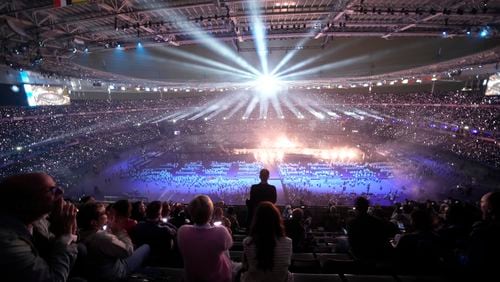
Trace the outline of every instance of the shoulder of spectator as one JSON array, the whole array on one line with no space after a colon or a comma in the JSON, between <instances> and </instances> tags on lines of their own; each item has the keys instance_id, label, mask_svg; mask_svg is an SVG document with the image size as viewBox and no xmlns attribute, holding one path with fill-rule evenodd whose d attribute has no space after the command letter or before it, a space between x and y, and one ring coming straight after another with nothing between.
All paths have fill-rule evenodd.
<instances>
[{"instance_id":1,"label":"shoulder of spectator","mask_svg":"<svg viewBox=\"0 0 500 282\"><path fill-rule=\"evenodd\" d=\"M249 236L248 236L244 238L242 242L244 246L247 246L251 244L252 240L253 239Z\"/></svg>"},{"instance_id":2,"label":"shoulder of spectator","mask_svg":"<svg viewBox=\"0 0 500 282\"><path fill-rule=\"evenodd\" d=\"M55 240L56 243L60 243L67 246L74 242L77 242L78 237L76 235L72 234L67 234L59 237L56 237Z\"/></svg>"}]
</instances>

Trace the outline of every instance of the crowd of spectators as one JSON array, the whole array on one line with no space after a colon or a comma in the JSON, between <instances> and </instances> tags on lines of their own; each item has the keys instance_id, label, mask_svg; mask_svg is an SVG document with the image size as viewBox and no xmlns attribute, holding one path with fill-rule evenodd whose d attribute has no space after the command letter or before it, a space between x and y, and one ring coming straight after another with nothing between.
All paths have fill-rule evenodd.
<instances>
[{"instance_id":1,"label":"crowd of spectators","mask_svg":"<svg viewBox=\"0 0 500 282\"><path fill-rule=\"evenodd\" d=\"M84 174L98 170L105 163L130 148L136 148L168 136L168 144L160 149L176 152L192 150L185 143L193 135L198 146L205 146L223 154L228 154L230 148L250 148L258 145L254 137L257 131L287 132L299 135L305 143L316 141L318 145L335 143L340 145L349 144L381 143L387 141L402 142L436 148L454 153L463 158L482 163L495 168L500 167L500 152L498 148L498 97L486 97L474 92L460 92L365 94L338 94L332 89L301 89L290 91L290 95L299 92L306 96L310 107L328 109L335 113L322 120L313 115L308 115L307 109L301 109L304 119L297 119L293 113L284 111L285 118L276 120L270 115L268 120L240 120L242 113L234 113L231 118L222 119L223 113L205 121L202 116L195 120L186 117L174 123L173 118L190 111L194 113L229 94L225 93L177 98L171 97L159 100L120 100L114 101L92 100L74 100L71 105L56 107L1 107L0 112L0 175L5 176L18 172L47 171L60 180L62 186L70 187L79 182ZM200 180L197 176L186 175L185 180L194 191ZM299 109L304 106L299 99L290 99L291 103ZM247 183L229 184L237 190ZM175 131L180 133L174 140L171 135ZM223 188L212 187L221 190L218 194L224 193ZM208 153L200 158L210 158Z\"/></svg>"},{"instance_id":2,"label":"crowd of spectators","mask_svg":"<svg viewBox=\"0 0 500 282\"><path fill-rule=\"evenodd\" d=\"M77 278L89 281L112 281L126 279L132 274L142 271L142 266L165 266L183 268L185 281L292 281L294 273L293 256L298 253L315 251L320 241L313 235L322 229L330 232L326 239L337 243L333 254L349 256L350 265L333 260L323 263L323 271L341 271L333 273L379 273L413 275L443 275L453 277L491 278L498 261L500 227L499 222L500 195L497 190L482 195L480 202L470 203L454 200L418 202L408 201L390 207L372 206L365 197L356 197L349 208L331 204L324 215L310 213L307 207L287 207L291 212L291 216L282 217L282 212L272 202L263 201L257 206L251 224L245 229L231 227L237 220L232 209L223 203L215 203L206 195L196 196L188 205L163 203L158 201L131 203L127 200L105 203L98 202L92 197L86 197L78 203L72 203L63 199L64 192L48 174L32 173L11 176L0 180L0 191L3 196L0 201L0 264L4 281L64 281ZM233 252L237 246L241 247L240 258L235 257Z\"/></svg>"}]
</instances>

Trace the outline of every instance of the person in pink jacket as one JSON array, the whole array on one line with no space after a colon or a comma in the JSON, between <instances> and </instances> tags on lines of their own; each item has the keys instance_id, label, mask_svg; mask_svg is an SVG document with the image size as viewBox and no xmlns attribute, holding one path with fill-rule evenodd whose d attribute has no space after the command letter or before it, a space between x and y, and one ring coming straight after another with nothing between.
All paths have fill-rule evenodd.
<instances>
[{"instance_id":1,"label":"person in pink jacket","mask_svg":"<svg viewBox=\"0 0 500 282\"><path fill-rule=\"evenodd\" d=\"M233 243L232 238L226 227L222 226L213 226L209 224L214 210L213 204L210 198L205 195L201 195L194 198L189 205L189 212L194 225L184 225L178 229L178 244L184 263L185 281L189 282L194 281L210 281L231 282L232 278L232 264L227 252L231 247Z\"/></svg>"}]
</instances>

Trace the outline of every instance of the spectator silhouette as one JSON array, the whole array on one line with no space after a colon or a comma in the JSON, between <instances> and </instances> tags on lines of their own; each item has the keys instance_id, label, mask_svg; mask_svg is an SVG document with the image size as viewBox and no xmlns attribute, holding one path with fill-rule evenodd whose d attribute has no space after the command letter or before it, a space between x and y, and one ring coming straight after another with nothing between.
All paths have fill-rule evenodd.
<instances>
[{"instance_id":1,"label":"spectator silhouette","mask_svg":"<svg viewBox=\"0 0 500 282\"><path fill-rule=\"evenodd\" d=\"M85 260L85 273L87 278L98 281L108 281L124 279L135 270L138 269L149 254L151 248L146 244L134 251L134 247L130 238L123 226L126 223L118 217L115 217L113 222L108 222L106 210L103 204L93 202L83 205L80 209L79 218L79 222L81 226L81 241L87 248L87 256Z\"/></svg>"},{"instance_id":2,"label":"spectator silhouette","mask_svg":"<svg viewBox=\"0 0 500 282\"><path fill-rule=\"evenodd\" d=\"M243 242L244 249L243 266L244 271L241 276L241 282L258 281L285 281L292 276L288 271L288 268L291 263L292 247L292 240L285 236L285 232L282 219L279 210L270 202L265 201L259 204L256 210L250 231L249 237L245 238Z\"/></svg>"},{"instance_id":3,"label":"spectator silhouette","mask_svg":"<svg viewBox=\"0 0 500 282\"><path fill-rule=\"evenodd\" d=\"M325 222L325 231L336 232L340 231L341 225L341 219L337 211L336 207L332 205L333 206L330 206L326 215Z\"/></svg>"},{"instance_id":4,"label":"spectator silhouette","mask_svg":"<svg viewBox=\"0 0 500 282\"><path fill-rule=\"evenodd\" d=\"M142 201L137 201L132 204L131 217L131 219L136 220L134 221L140 222L146 220L146 207L143 201L141 200Z\"/></svg>"},{"instance_id":5,"label":"spectator silhouette","mask_svg":"<svg viewBox=\"0 0 500 282\"><path fill-rule=\"evenodd\" d=\"M469 255L469 262L474 273L482 273L486 277L491 274L497 272L498 264L498 257L500 253L500 194L499 190L494 192L489 192L482 196L480 204L482 215L482 220L474 224L472 230L470 237Z\"/></svg>"},{"instance_id":6,"label":"spectator silhouette","mask_svg":"<svg viewBox=\"0 0 500 282\"><path fill-rule=\"evenodd\" d=\"M132 230L130 234L133 241L136 246L141 246L145 244L149 245L151 248L151 253L148 259L148 264L158 265L162 265L166 263L172 255L174 245L174 241L177 231L176 227L167 223L161 221L162 203L159 201L154 201L149 203L146 210L146 217L144 221L138 223Z\"/></svg>"},{"instance_id":7,"label":"spectator silhouette","mask_svg":"<svg viewBox=\"0 0 500 282\"><path fill-rule=\"evenodd\" d=\"M133 219L130 218L132 213L132 206L131 204L128 200L124 199L116 202L112 205L112 209L114 212L114 221L119 222L119 225L123 227L128 233L130 233L137 223L137 221Z\"/></svg>"},{"instance_id":8,"label":"spectator silhouette","mask_svg":"<svg viewBox=\"0 0 500 282\"><path fill-rule=\"evenodd\" d=\"M440 237L433 231L432 218L431 214L427 210L421 209L416 209L411 214L411 225L414 231L401 236L396 246L397 261L402 270L412 272L435 272L442 266L441 262L444 254L443 250L444 244Z\"/></svg>"},{"instance_id":9,"label":"spectator silhouette","mask_svg":"<svg viewBox=\"0 0 500 282\"><path fill-rule=\"evenodd\" d=\"M229 207L227 210L227 217L229 220L231 224L231 229L233 234L239 231L240 227L238 219L233 207Z\"/></svg>"},{"instance_id":10,"label":"spectator silhouette","mask_svg":"<svg viewBox=\"0 0 500 282\"><path fill-rule=\"evenodd\" d=\"M293 252L303 252L307 250L306 241L306 231L303 220L304 214L303 209L297 208L292 211L292 218L285 220L285 224L286 232L287 236L292 239L293 247Z\"/></svg>"},{"instance_id":11,"label":"spectator silhouette","mask_svg":"<svg viewBox=\"0 0 500 282\"><path fill-rule=\"evenodd\" d=\"M231 225L231 221L226 217L224 215L223 208L221 207L215 207L214 210L213 216L211 222L212 224L217 225L219 224L227 228L230 233L232 233Z\"/></svg>"},{"instance_id":12,"label":"spectator silhouette","mask_svg":"<svg viewBox=\"0 0 500 282\"><path fill-rule=\"evenodd\" d=\"M385 259L390 257L389 231L387 229L387 225L381 220L368 214L369 201L363 197L359 197L355 199L355 207L356 216L347 224L348 238L351 254L358 260L368 263L373 263L380 259Z\"/></svg>"},{"instance_id":13,"label":"spectator silhouette","mask_svg":"<svg viewBox=\"0 0 500 282\"><path fill-rule=\"evenodd\" d=\"M77 245L71 242L75 239L76 227L76 209L72 204L64 202L62 198L63 191L57 186L53 178L46 174L40 173L32 173L12 176L6 178L0 182L0 224L0 265L2 281L66 281L77 256ZM51 218L50 229L53 235L47 247L46 257L42 257L32 238L31 230L34 223L49 213Z\"/></svg>"},{"instance_id":14,"label":"spectator silhouette","mask_svg":"<svg viewBox=\"0 0 500 282\"><path fill-rule=\"evenodd\" d=\"M259 177L261 181L259 184L255 184L251 186L250 193L250 198L246 202L248 210L247 224L247 228L249 228L252 221L253 216L255 209L259 204L264 201L268 201L275 204L277 200L277 196L276 187L267 183L270 176L270 172L266 169L262 169L260 172Z\"/></svg>"},{"instance_id":15,"label":"spectator silhouette","mask_svg":"<svg viewBox=\"0 0 500 282\"><path fill-rule=\"evenodd\" d=\"M167 221L176 227L179 228L183 225L188 224L190 221L187 219L185 209L183 205L181 204L176 204L173 208L172 213L172 217Z\"/></svg>"}]
</instances>

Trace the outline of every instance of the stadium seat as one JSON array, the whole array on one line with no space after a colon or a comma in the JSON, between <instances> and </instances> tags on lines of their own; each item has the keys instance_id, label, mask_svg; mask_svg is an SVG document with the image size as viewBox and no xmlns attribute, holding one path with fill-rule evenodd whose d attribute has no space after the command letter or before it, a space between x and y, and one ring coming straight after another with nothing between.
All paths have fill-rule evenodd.
<instances>
[{"instance_id":1,"label":"stadium seat","mask_svg":"<svg viewBox=\"0 0 500 282\"><path fill-rule=\"evenodd\" d=\"M443 276L411 276L403 275L399 275L395 278L400 282L434 282L447 281L451 281L453 280Z\"/></svg>"},{"instance_id":2,"label":"stadium seat","mask_svg":"<svg viewBox=\"0 0 500 282\"><path fill-rule=\"evenodd\" d=\"M174 268L152 267L147 267L138 272L131 275L127 281L128 282L133 282L156 281L160 281L179 282L183 281L183 276L184 270L181 268Z\"/></svg>"},{"instance_id":3,"label":"stadium seat","mask_svg":"<svg viewBox=\"0 0 500 282\"><path fill-rule=\"evenodd\" d=\"M243 251L229 251L231 260L237 262L241 262L243 257Z\"/></svg>"},{"instance_id":4,"label":"stadium seat","mask_svg":"<svg viewBox=\"0 0 500 282\"><path fill-rule=\"evenodd\" d=\"M233 242L233 245L230 250L233 251L243 251L243 246L242 242Z\"/></svg>"},{"instance_id":5,"label":"stadium seat","mask_svg":"<svg viewBox=\"0 0 500 282\"><path fill-rule=\"evenodd\" d=\"M321 271L321 267L319 262L316 258L313 253L296 253L292 255L292 257L291 264L289 268L290 272L305 273L318 273Z\"/></svg>"},{"instance_id":6,"label":"stadium seat","mask_svg":"<svg viewBox=\"0 0 500 282\"><path fill-rule=\"evenodd\" d=\"M321 265L322 272L325 273L334 273L338 274L349 273L360 273L359 266L353 259L326 259L320 261Z\"/></svg>"},{"instance_id":7,"label":"stadium seat","mask_svg":"<svg viewBox=\"0 0 500 282\"><path fill-rule=\"evenodd\" d=\"M385 275L355 275L347 274L345 275L344 276L344 280L347 282L397 282L397 281L393 276Z\"/></svg>"},{"instance_id":8,"label":"stadium seat","mask_svg":"<svg viewBox=\"0 0 500 282\"><path fill-rule=\"evenodd\" d=\"M334 274L320 274L300 273L293 273L293 281L296 282L342 282L343 280L338 275Z\"/></svg>"},{"instance_id":9,"label":"stadium seat","mask_svg":"<svg viewBox=\"0 0 500 282\"><path fill-rule=\"evenodd\" d=\"M241 242L248 236L244 234L233 234L232 239L233 237L233 241L238 242L236 241Z\"/></svg>"},{"instance_id":10,"label":"stadium seat","mask_svg":"<svg viewBox=\"0 0 500 282\"><path fill-rule=\"evenodd\" d=\"M321 261L324 261L329 259L334 260L344 260L349 261L347 260L352 260L352 258L349 254L345 253L316 253L316 257Z\"/></svg>"}]
</instances>

